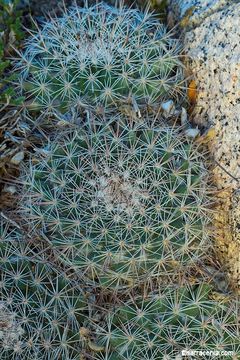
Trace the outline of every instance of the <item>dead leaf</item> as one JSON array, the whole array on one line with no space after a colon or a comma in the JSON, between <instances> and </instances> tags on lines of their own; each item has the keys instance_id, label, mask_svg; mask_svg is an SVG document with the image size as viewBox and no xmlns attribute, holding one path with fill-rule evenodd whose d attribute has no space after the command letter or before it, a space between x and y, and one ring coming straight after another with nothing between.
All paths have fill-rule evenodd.
<instances>
[{"instance_id":1,"label":"dead leaf","mask_svg":"<svg viewBox=\"0 0 240 360\"><path fill-rule=\"evenodd\" d=\"M92 343L94 342L89 341L88 344L89 348L94 351L97 352L105 351L103 350L106 349L102 346L99 346L99 345Z\"/></svg>"},{"instance_id":2,"label":"dead leaf","mask_svg":"<svg viewBox=\"0 0 240 360\"><path fill-rule=\"evenodd\" d=\"M197 81L193 80L189 83L188 89L188 93L187 91L188 97L190 104L195 104L197 100L197 95L198 95L196 82Z\"/></svg>"},{"instance_id":3,"label":"dead leaf","mask_svg":"<svg viewBox=\"0 0 240 360\"><path fill-rule=\"evenodd\" d=\"M198 143L203 144L207 144L211 141L215 139L216 135L216 131L214 127L211 127L205 131L197 140Z\"/></svg>"}]
</instances>

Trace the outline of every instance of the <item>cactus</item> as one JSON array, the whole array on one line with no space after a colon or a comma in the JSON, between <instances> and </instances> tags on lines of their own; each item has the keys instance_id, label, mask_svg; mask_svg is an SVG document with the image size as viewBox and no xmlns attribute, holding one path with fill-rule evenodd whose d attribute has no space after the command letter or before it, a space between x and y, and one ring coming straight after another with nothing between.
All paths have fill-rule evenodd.
<instances>
[{"instance_id":1,"label":"cactus","mask_svg":"<svg viewBox=\"0 0 240 360\"><path fill-rule=\"evenodd\" d=\"M22 201L23 211L32 229L44 235L63 261L78 273L103 286L116 289L133 287L143 282L149 283L160 278L164 273L168 276L186 265L195 263L207 249L209 244L209 232L207 228L210 219L206 211L209 201L207 190L207 172L203 164L202 157L194 144L173 128L151 128L144 125L123 125L116 128L107 125L95 131L76 130L48 145L48 155L37 164L33 164L23 172L23 182L27 183Z\"/></svg>"},{"instance_id":2,"label":"cactus","mask_svg":"<svg viewBox=\"0 0 240 360\"><path fill-rule=\"evenodd\" d=\"M25 50L16 66L20 74L20 86L30 100L29 108L65 113L74 107L84 106L94 109L113 109L118 112L120 106L127 103L135 109L139 109L146 106L159 108L159 102L177 95L181 90L183 67L179 59L179 42L174 40L154 15L148 12L143 13L136 9L129 9L121 5L117 8L101 3L90 7L86 3L84 8L74 7L67 11L61 18L57 18L45 23L42 29L27 40Z\"/></svg>"},{"instance_id":3,"label":"cactus","mask_svg":"<svg viewBox=\"0 0 240 360\"><path fill-rule=\"evenodd\" d=\"M178 95L183 82L183 67L179 59L180 47L153 14L120 6L116 9L104 3L88 6L86 1L85 8L75 6L66 11L61 18L52 19L28 39L16 69L22 94L29 98L29 108L59 115L60 119L67 119L83 106L88 122L84 121L80 128L69 127L66 133L51 139L40 160L33 156L29 166L22 170L22 198L20 213L21 228L16 229L0 221L0 359L5 360L141 360L160 360L181 359L186 351L210 352L221 360L238 360L240 349L239 310L236 302L214 300L212 286L205 284L177 285L176 275L192 269L211 247L210 237L211 213L211 188L202 150L179 129L150 124L152 116L158 121L155 111L161 102ZM18 2L0 1L0 17L8 27L0 40L0 73L4 73L9 64L1 47L12 37L18 42L16 30L20 29L19 13L14 11ZM24 99L16 97L10 87L1 93L5 102L16 105ZM112 112L104 117L113 119L108 123L97 120L92 111L103 113L103 109ZM136 121L136 113L142 115L143 122ZM190 360L195 355L185 355Z\"/></svg>"},{"instance_id":4,"label":"cactus","mask_svg":"<svg viewBox=\"0 0 240 360\"><path fill-rule=\"evenodd\" d=\"M18 359L32 359L58 359L77 360L83 350L84 341L81 337L79 329L84 323L85 299L79 283L77 288L68 277L54 268L54 263L50 264L43 258L35 254L38 250L28 245L18 235L13 233L1 240L0 247L0 354L1 360Z\"/></svg>"},{"instance_id":5,"label":"cactus","mask_svg":"<svg viewBox=\"0 0 240 360\"><path fill-rule=\"evenodd\" d=\"M99 338L99 344L105 348L105 353L100 354L94 359L103 360L135 360L142 359L146 360L197 359L203 355L203 359L215 357L220 360L238 360L240 345L239 311L235 303L218 302L210 298L212 287L207 284L201 284L192 286L183 286L175 290L171 289L160 295L156 295L148 299L133 300L121 306L108 316L105 326L97 326L96 334ZM190 355L190 351L199 351L194 354ZM181 352L186 350L186 356Z\"/></svg>"}]
</instances>

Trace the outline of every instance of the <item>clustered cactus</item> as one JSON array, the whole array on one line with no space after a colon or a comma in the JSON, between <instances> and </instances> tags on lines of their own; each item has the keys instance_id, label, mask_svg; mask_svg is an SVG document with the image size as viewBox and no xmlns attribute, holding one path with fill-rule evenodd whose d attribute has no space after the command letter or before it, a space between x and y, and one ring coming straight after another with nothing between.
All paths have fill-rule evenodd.
<instances>
[{"instance_id":1,"label":"clustered cactus","mask_svg":"<svg viewBox=\"0 0 240 360\"><path fill-rule=\"evenodd\" d=\"M0 359L7 360L164 360L196 359L192 355L183 356L182 350L216 352L217 359L238 360L240 351L240 324L237 304L223 296L224 301L219 302L213 296L214 287L198 270L199 280L193 274L199 264L204 265L206 253L212 249L211 218L212 191L202 149L179 128L150 121L160 116L155 113L161 102L178 95L183 77L178 44L152 14L121 6L117 8L101 3L94 6L74 7L67 10L61 18L52 19L27 41L20 61L16 64L21 90L27 97L26 105L51 115L51 119L68 119L72 113L81 119L80 126L64 123L64 132L54 133L45 148L35 152L21 171L22 181L18 222L19 230L0 222ZM122 111L124 106L131 107L127 115ZM53 130L51 124L46 131ZM141 123L136 113L141 115Z\"/></svg>"},{"instance_id":2,"label":"clustered cactus","mask_svg":"<svg viewBox=\"0 0 240 360\"><path fill-rule=\"evenodd\" d=\"M206 191L206 174L201 155L195 145L172 128L152 128L144 126L122 126L114 130L110 125L91 132L78 130L49 145L48 155L37 164L33 165L27 177L27 188L23 211L27 212L33 228L41 229L53 247L59 250L60 257L72 268L88 277L92 281L97 280L102 286L118 288L124 286L132 287L142 282L152 282L162 275L187 264L196 262L209 245L208 227L209 219L205 211L209 201Z\"/></svg>"},{"instance_id":3,"label":"clustered cactus","mask_svg":"<svg viewBox=\"0 0 240 360\"><path fill-rule=\"evenodd\" d=\"M163 100L179 93L183 79L181 62L179 60L179 43L168 34L165 27L159 23L158 19L149 12L143 13L136 9L129 9L123 6L117 8L101 3L91 7L75 7L66 12L62 17L45 23L42 29L28 40L20 62L17 66L21 75L21 86L23 90L32 101L31 108L53 111L57 110L63 113L76 106L101 107L110 108L114 106L117 112L121 103L128 103L137 109L147 105L151 107Z\"/></svg>"},{"instance_id":4,"label":"clustered cactus","mask_svg":"<svg viewBox=\"0 0 240 360\"><path fill-rule=\"evenodd\" d=\"M189 286L182 286L177 289L170 289L163 294L153 296L147 299L135 299L117 308L114 314L109 314L104 328L99 327L97 331L106 355L99 355L98 359L117 360L136 360L140 359L149 360L182 359L182 350L189 351L200 351L211 354L209 358L215 355L217 359L237 360L240 349L240 341L238 323L238 310L236 306L217 302L211 298L212 287L207 284ZM192 359L196 357L186 357Z\"/></svg>"},{"instance_id":5,"label":"clustered cactus","mask_svg":"<svg viewBox=\"0 0 240 360\"><path fill-rule=\"evenodd\" d=\"M80 284L77 288L66 275L56 269L43 258L33 255L36 250L26 243L17 233L13 232L13 234L2 239L0 245L0 358L4 360L15 359L21 360L32 359L67 359L72 360L79 359L79 354L83 351L84 341L79 330L84 323L85 299Z\"/></svg>"}]
</instances>

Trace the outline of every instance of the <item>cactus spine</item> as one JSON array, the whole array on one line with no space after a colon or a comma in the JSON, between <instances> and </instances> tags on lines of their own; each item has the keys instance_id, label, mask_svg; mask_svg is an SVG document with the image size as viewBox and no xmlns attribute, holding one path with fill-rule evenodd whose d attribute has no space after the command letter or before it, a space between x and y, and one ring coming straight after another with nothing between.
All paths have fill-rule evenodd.
<instances>
[{"instance_id":1,"label":"cactus spine","mask_svg":"<svg viewBox=\"0 0 240 360\"><path fill-rule=\"evenodd\" d=\"M146 114L159 118L155 111L163 101L162 110L169 115L176 114L172 98L178 96L183 80L183 67L179 59L180 44L170 36L154 15L122 6L115 8L102 3L89 7L86 2L84 9L75 6L66 11L61 18L52 19L27 40L21 59L16 65L20 80L19 86L30 102L31 109L46 111L67 120L72 112L82 121L83 126L77 129L72 127L49 143L38 163L34 154L29 167L22 171L23 191L20 216L26 218L23 227L32 239L28 241L19 233L0 226L0 358L4 360L101 360L166 360L182 358L181 350L219 351L221 360L223 350L231 352L231 359L237 360L240 351L239 316L236 308L228 303L218 303L210 297L212 289L208 284L192 285L178 285L175 274L192 269L211 247L209 228L211 217L209 206L211 200L208 176L203 157L196 144L175 128L151 126ZM101 112L101 121L95 122L97 116L90 111ZM143 124L139 123L137 114L142 116ZM189 136L199 131L185 131ZM182 117L182 125L188 122Z\"/></svg>"},{"instance_id":2,"label":"cactus spine","mask_svg":"<svg viewBox=\"0 0 240 360\"><path fill-rule=\"evenodd\" d=\"M182 359L185 351L186 359L193 359L198 358L200 353L207 357L207 352L211 358L215 356L220 360L227 359L238 359L240 347L239 328L239 316L236 304L222 303L212 300L210 296L212 288L207 284L190 286L183 286L177 289L169 289L162 294L153 296L147 299L134 300L121 306L111 314L103 327L99 327L97 332L101 340L100 344L105 346L106 353L99 355L96 359L119 360L136 360L140 359L149 360Z\"/></svg>"},{"instance_id":3,"label":"cactus spine","mask_svg":"<svg viewBox=\"0 0 240 360\"><path fill-rule=\"evenodd\" d=\"M58 359L77 360L84 349L84 341L79 331L85 320L85 297L80 286L76 287L67 276L56 269L43 258L36 254L38 249L26 244L18 235L14 233L0 242L0 358L4 360L15 359L21 360L30 359Z\"/></svg>"},{"instance_id":4,"label":"cactus spine","mask_svg":"<svg viewBox=\"0 0 240 360\"><path fill-rule=\"evenodd\" d=\"M31 167L30 176L28 169L24 179L28 182L27 195L24 200L24 211L32 222L33 227L42 229L53 247L59 251L60 258L73 269L81 273L102 286L118 289L122 287L133 287L143 282L150 284L165 273L169 275L182 267L196 262L209 245L207 226L209 221L206 211L209 199L206 193L206 174L200 154L195 146L175 130L170 128L151 128L144 126L126 125L115 130L109 125L100 130L90 132L79 129L48 147L49 155L38 164Z\"/></svg>"},{"instance_id":5,"label":"cactus spine","mask_svg":"<svg viewBox=\"0 0 240 360\"><path fill-rule=\"evenodd\" d=\"M179 42L174 40L153 14L147 12L143 13L136 9L128 9L122 5L118 8L112 7L104 3L89 7L86 3L84 8L74 7L67 11L62 18L57 18L45 23L41 30L28 39L21 59L17 66L20 71L21 86L25 93L33 100L32 107L38 109L66 112L75 106L87 106L113 108L116 112L121 104L127 102L135 108L159 106L159 101L177 95L180 90L183 79L181 63L179 59Z\"/></svg>"}]
</instances>

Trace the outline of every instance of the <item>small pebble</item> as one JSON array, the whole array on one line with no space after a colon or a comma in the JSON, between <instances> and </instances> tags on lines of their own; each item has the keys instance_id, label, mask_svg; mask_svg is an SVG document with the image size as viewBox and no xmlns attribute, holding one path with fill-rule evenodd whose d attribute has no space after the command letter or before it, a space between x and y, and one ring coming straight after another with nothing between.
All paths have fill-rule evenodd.
<instances>
[{"instance_id":1,"label":"small pebble","mask_svg":"<svg viewBox=\"0 0 240 360\"><path fill-rule=\"evenodd\" d=\"M5 186L3 190L3 192L13 194L15 194L17 190L15 186Z\"/></svg>"},{"instance_id":2,"label":"small pebble","mask_svg":"<svg viewBox=\"0 0 240 360\"><path fill-rule=\"evenodd\" d=\"M11 164L18 165L24 158L24 152L22 151L14 155L10 161Z\"/></svg>"},{"instance_id":3,"label":"small pebble","mask_svg":"<svg viewBox=\"0 0 240 360\"><path fill-rule=\"evenodd\" d=\"M185 135L190 138L194 138L193 139L197 137L200 133L200 130L197 128L190 128L185 130Z\"/></svg>"},{"instance_id":4,"label":"small pebble","mask_svg":"<svg viewBox=\"0 0 240 360\"><path fill-rule=\"evenodd\" d=\"M164 112L163 114L165 117L172 116L170 115L174 114L175 110L175 106L173 100L170 100L161 104L161 107Z\"/></svg>"},{"instance_id":5,"label":"small pebble","mask_svg":"<svg viewBox=\"0 0 240 360\"><path fill-rule=\"evenodd\" d=\"M189 123L188 122L188 117L186 109L183 107L182 106L181 117L181 125L185 127L188 127Z\"/></svg>"}]
</instances>

